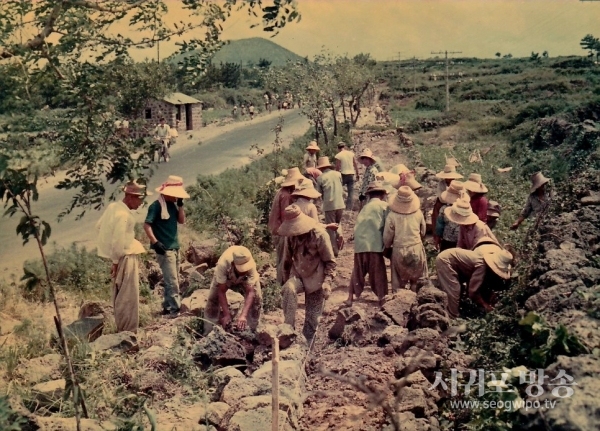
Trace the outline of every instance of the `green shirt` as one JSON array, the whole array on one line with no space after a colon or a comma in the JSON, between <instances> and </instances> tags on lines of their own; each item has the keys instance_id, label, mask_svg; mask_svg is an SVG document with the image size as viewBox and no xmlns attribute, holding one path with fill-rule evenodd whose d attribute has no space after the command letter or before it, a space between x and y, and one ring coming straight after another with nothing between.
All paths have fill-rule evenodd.
<instances>
[{"instance_id":1,"label":"green shirt","mask_svg":"<svg viewBox=\"0 0 600 431\"><path fill-rule=\"evenodd\" d=\"M170 217L166 220L161 218L161 208L158 199L149 206L145 222L151 225L154 234L157 240L163 244L168 250L178 250L180 246L178 240L177 230L178 208L174 202L166 202L168 212Z\"/></svg>"},{"instance_id":2,"label":"green shirt","mask_svg":"<svg viewBox=\"0 0 600 431\"><path fill-rule=\"evenodd\" d=\"M384 250L383 239L383 234L386 218L388 211L388 204L380 199L371 199L362 209L357 217L354 232L354 253L375 252L380 253Z\"/></svg>"},{"instance_id":3,"label":"green shirt","mask_svg":"<svg viewBox=\"0 0 600 431\"><path fill-rule=\"evenodd\" d=\"M333 211L343 209L345 208L345 203L343 197L343 189L341 176L340 172L329 169L317 178L317 191L322 192L323 207L323 211Z\"/></svg>"}]
</instances>

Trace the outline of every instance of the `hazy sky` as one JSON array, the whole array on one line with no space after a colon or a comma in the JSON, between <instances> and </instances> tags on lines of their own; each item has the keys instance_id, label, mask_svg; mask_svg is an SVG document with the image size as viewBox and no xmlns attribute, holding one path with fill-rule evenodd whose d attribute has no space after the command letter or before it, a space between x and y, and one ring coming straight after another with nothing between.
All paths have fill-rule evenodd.
<instances>
[{"instance_id":1,"label":"hazy sky","mask_svg":"<svg viewBox=\"0 0 600 431\"><path fill-rule=\"evenodd\" d=\"M551 56L564 55L584 55L578 41L589 32L600 38L600 1L556 0L298 0L298 7L302 17L301 22L289 24L272 41L302 56L312 56L320 52L323 46L336 54L367 52L379 60L387 60L407 57L427 58L432 51L462 51L462 56L475 57L493 57L496 52L509 53L516 57L527 56L533 51L540 52L547 50ZM271 36L258 28L250 29L250 19L245 12L231 17L225 24L224 39ZM161 43L161 58L175 51L174 43ZM177 2L173 1L171 18L181 19L181 13L174 7ZM153 51L135 54L136 58L154 56Z\"/></svg>"}]
</instances>

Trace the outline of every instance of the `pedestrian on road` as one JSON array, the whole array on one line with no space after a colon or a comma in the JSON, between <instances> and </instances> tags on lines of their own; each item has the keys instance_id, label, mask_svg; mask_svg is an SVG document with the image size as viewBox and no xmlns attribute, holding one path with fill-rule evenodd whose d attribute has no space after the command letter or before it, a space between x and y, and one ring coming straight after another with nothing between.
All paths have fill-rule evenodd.
<instances>
[{"instance_id":1,"label":"pedestrian on road","mask_svg":"<svg viewBox=\"0 0 600 431\"><path fill-rule=\"evenodd\" d=\"M420 200L410 187L403 186L398 189L398 193L388 201L390 211L387 216L383 236L383 241L385 249L393 246L391 260L392 291L395 292L406 287L408 282L412 291L417 291L417 281L428 277L427 261L424 247L422 241L426 232L425 218L420 208Z\"/></svg>"},{"instance_id":2,"label":"pedestrian on road","mask_svg":"<svg viewBox=\"0 0 600 431\"><path fill-rule=\"evenodd\" d=\"M439 210L438 219L432 219L434 230L434 243L439 250L443 251L447 249L456 247L458 240L460 230L460 226L449 219L445 213L445 209L450 207L459 199L471 200L469 196L464 189L464 183L457 180L453 180L448 188L438 198L443 205Z\"/></svg>"},{"instance_id":3,"label":"pedestrian on road","mask_svg":"<svg viewBox=\"0 0 600 431\"><path fill-rule=\"evenodd\" d=\"M478 216L479 220L485 223L487 222L487 215L488 201L485 195L488 191L488 188L483 184L481 175L475 173L471 173L464 185L471 199L470 203L474 213Z\"/></svg>"},{"instance_id":4,"label":"pedestrian on road","mask_svg":"<svg viewBox=\"0 0 600 431\"><path fill-rule=\"evenodd\" d=\"M154 136L159 142L158 157L158 161L160 164L161 158L164 158L165 163L169 161L170 157L168 146L168 142L170 142L170 127L165 122L165 118L161 117L159 120L159 124L155 127L154 132Z\"/></svg>"},{"instance_id":5,"label":"pedestrian on road","mask_svg":"<svg viewBox=\"0 0 600 431\"><path fill-rule=\"evenodd\" d=\"M251 102L248 109L251 121L253 119L255 112L255 108L252 102Z\"/></svg>"},{"instance_id":6,"label":"pedestrian on road","mask_svg":"<svg viewBox=\"0 0 600 431\"><path fill-rule=\"evenodd\" d=\"M436 267L441 291L446 292L448 299L447 312L453 318L459 317L459 303L461 295L461 284L466 283L469 298L489 312L493 310L495 292L504 290L508 287L506 281L510 279L513 256L507 251L492 242L496 240L489 238L482 238L475 250L468 250L457 248L451 248L440 253L436 259Z\"/></svg>"},{"instance_id":7,"label":"pedestrian on road","mask_svg":"<svg viewBox=\"0 0 600 431\"><path fill-rule=\"evenodd\" d=\"M317 153L321 150L316 141L311 141L306 148L306 152L303 158L303 163L304 169L311 168L315 168L317 164Z\"/></svg>"},{"instance_id":8,"label":"pedestrian on road","mask_svg":"<svg viewBox=\"0 0 600 431\"><path fill-rule=\"evenodd\" d=\"M388 205L386 201L387 191L383 183L378 180L370 184L366 192L370 199L357 216L354 231L354 264L349 289L349 293L346 305L352 305L355 295L358 300L364 289L366 276L368 275L371 288L378 298L380 306L383 305L383 299L388 292L388 283L383 251L384 251L383 234L388 209Z\"/></svg>"},{"instance_id":9,"label":"pedestrian on road","mask_svg":"<svg viewBox=\"0 0 600 431\"><path fill-rule=\"evenodd\" d=\"M244 304L237 317L235 325L238 330L244 330L248 328L255 332L262 315L262 296L259 275L256 268L256 264L249 250L242 246L231 246L223 252L216 265L205 311L204 336L212 330L213 324L219 322L225 329L231 322L232 318L226 294L227 290L236 287L241 288L244 292Z\"/></svg>"},{"instance_id":10,"label":"pedestrian on road","mask_svg":"<svg viewBox=\"0 0 600 431\"><path fill-rule=\"evenodd\" d=\"M342 220L343 212L345 205L343 198L343 190L341 173L334 170L327 156L318 158L317 169L321 170L322 174L317 180L317 191L322 194L323 208L326 224L336 223L340 225ZM340 249L343 247L343 237L339 231L331 230L326 230L329 234L335 258L337 257Z\"/></svg>"},{"instance_id":11,"label":"pedestrian on road","mask_svg":"<svg viewBox=\"0 0 600 431\"><path fill-rule=\"evenodd\" d=\"M137 332L139 321L139 260L138 255L145 252L143 245L136 239L134 234L135 220L132 214L132 210L137 210L143 202L145 196L153 193L146 192L146 186L131 180L124 188L125 196L120 202L114 202L109 205L96 225L97 233L97 252L100 257L111 259L112 263L111 271L112 285L112 300L116 326L118 332L124 331Z\"/></svg>"},{"instance_id":12,"label":"pedestrian on road","mask_svg":"<svg viewBox=\"0 0 600 431\"><path fill-rule=\"evenodd\" d=\"M531 176L532 187L531 187L530 192L525 205L519 217L511 227L510 230L516 230L522 223L526 219L532 215L536 217L546 209L551 200L551 195L545 186L551 180L543 176L542 172L537 172Z\"/></svg>"},{"instance_id":13,"label":"pedestrian on road","mask_svg":"<svg viewBox=\"0 0 600 431\"><path fill-rule=\"evenodd\" d=\"M336 264L330 240L324 228L313 219L303 213L297 205L291 205L285 209L284 220L279 229L278 234L286 238L284 251L283 264L286 280L282 290L282 305L285 322L295 328L295 318L298 301L297 294L305 292L305 319L302 332L309 344L312 342L315 333L323 310L324 302L329 296L331 291Z\"/></svg>"},{"instance_id":14,"label":"pedestrian on road","mask_svg":"<svg viewBox=\"0 0 600 431\"><path fill-rule=\"evenodd\" d=\"M453 205L445 209L444 213L448 220L457 224L460 226L457 244L457 247L469 250L472 250L476 243L483 237L489 237L495 240L499 245L499 243L489 227L476 216L473 212L470 203L465 199L457 199Z\"/></svg>"},{"instance_id":15,"label":"pedestrian on road","mask_svg":"<svg viewBox=\"0 0 600 431\"><path fill-rule=\"evenodd\" d=\"M380 170L374 165L377 163L375 157L369 148L363 150L359 157L359 162L365 166L365 171L363 175L363 179L359 191L359 200L361 203L361 208L366 202L366 191L370 183L376 180L375 176Z\"/></svg>"},{"instance_id":16,"label":"pedestrian on road","mask_svg":"<svg viewBox=\"0 0 600 431\"><path fill-rule=\"evenodd\" d=\"M269 217L268 227L273 239L276 253L277 282L281 285L285 282L281 265L283 254L283 250L285 238L279 236L278 231L283 221L284 209L292 203L292 193L295 189L295 186L306 179L300 172L298 168L294 167L287 170L286 177L282 182L280 188L274 197Z\"/></svg>"},{"instance_id":17,"label":"pedestrian on road","mask_svg":"<svg viewBox=\"0 0 600 431\"><path fill-rule=\"evenodd\" d=\"M174 317L178 315L181 303L178 278L180 261L179 252L180 245L178 239L178 224L185 224L184 200L190 197L183 187L183 179L178 176L169 176L167 180L156 190L159 194L158 199L149 206L143 229L150 240L151 247L156 253L157 260L163 273L164 293L162 314Z\"/></svg>"},{"instance_id":18,"label":"pedestrian on road","mask_svg":"<svg viewBox=\"0 0 600 431\"><path fill-rule=\"evenodd\" d=\"M338 142L338 152L335 157L336 161L336 170L342 174L342 185L347 187L347 195L345 205L346 210L351 210L352 208L354 188L354 182L359 180L358 168L354 153L348 150L344 142Z\"/></svg>"}]
</instances>

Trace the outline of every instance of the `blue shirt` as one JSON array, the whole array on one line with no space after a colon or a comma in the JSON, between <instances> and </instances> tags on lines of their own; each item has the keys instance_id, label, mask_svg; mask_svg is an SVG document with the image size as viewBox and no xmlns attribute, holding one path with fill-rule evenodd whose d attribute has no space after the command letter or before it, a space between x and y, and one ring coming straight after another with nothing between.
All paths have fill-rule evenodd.
<instances>
[{"instance_id":1,"label":"blue shirt","mask_svg":"<svg viewBox=\"0 0 600 431\"><path fill-rule=\"evenodd\" d=\"M173 202L166 202L169 218L165 219L161 219L161 207L158 200L149 205L147 216L144 222L151 225L154 234L157 240L163 244L168 250L177 250L181 247L178 242L177 228L178 210L176 204Z\"/></svg>"}]
</instances>

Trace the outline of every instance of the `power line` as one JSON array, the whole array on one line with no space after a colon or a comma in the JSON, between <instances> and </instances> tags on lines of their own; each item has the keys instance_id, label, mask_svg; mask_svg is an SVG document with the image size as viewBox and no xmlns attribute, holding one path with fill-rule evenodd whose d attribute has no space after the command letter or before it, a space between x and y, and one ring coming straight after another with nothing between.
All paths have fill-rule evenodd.
<instances>
[{"instance_id":1,"label":"power line","mask_svg":"<svg viewBox=\"0 0 600 431\"><path fill-rule=\"evenodd\" d=\"M449 100L450 100L449 84L448 61L448 54L456 54L463 53L460 51L449 51L445 51L435 52L431 52L432 56L433 55L445 54L445 75L446 97L446 112L449 112L450 108Z\"/></svg>"}]
</instances>

